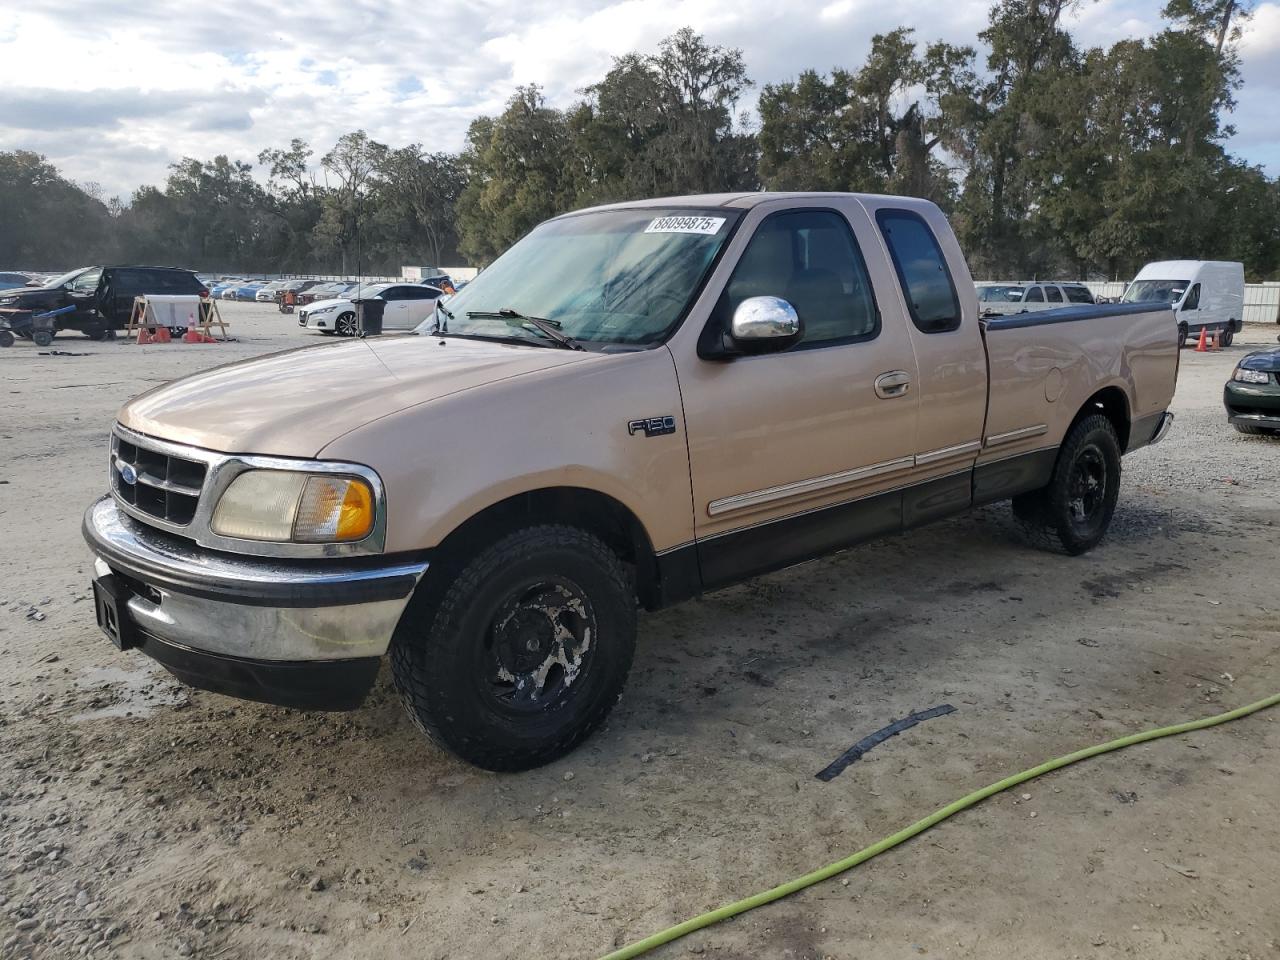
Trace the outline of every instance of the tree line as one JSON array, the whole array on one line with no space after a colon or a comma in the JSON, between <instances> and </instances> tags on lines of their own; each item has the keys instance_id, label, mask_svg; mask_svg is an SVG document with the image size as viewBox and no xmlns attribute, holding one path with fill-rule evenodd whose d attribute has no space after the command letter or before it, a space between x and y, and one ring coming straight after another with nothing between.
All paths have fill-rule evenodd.
<instances>
[{"instance_id":1,"label":"tree line","mask_svg":"<svg viewBox=\"0 0 1280 960\"><path fill-rule=\"evenodd\" d=\"M761 190L830 190L928 196L948 211L976 276L1125 278L1150 259L1240 259L1252 280L1280 276L1280 183L1226 152L1228 117L1241 82L1237 46L1245 13L1234 0L1168 0L1163 29L1150 38L1083 50L1063 24L1076 0L997 0L974 47L918 39L909 27L874 36L861 65L800 72L795 79L762 87L755 119L739 110L752 83L741 51L713 45L688 27L663 40L655 52L627 54L565 110L549 105L538 86L518 87L500 115L475 118L458 155L380 144L362 131L347 133L319 158L303 139L260 152L255 165L223 156L177 161L163 186L142 186L126 201L104 199L99 188L70 182L40 156L22 151L0 154L0 265L59 267L100 260L178 263L209 271L394 273L401 264L487 263L542 219L590 204L672 194Z\"/></svg>"}]
</instances>

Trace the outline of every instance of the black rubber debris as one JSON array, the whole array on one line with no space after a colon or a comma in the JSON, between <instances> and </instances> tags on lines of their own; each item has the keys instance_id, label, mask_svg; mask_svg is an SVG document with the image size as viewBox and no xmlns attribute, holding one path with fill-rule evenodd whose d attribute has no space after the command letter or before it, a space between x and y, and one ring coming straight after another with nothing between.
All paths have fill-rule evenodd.
<instances>
[{"instance_id":1,"label":"black rubber debris","mask_svg":"<svg viewBox=\"0 0 1280 960\"><path fill-rule=\"evenodd\" d=\"M915 712L884 727L858 741L833 762L814 776L821 781L830 782L850 765L858 760L871 749L888 739L925 720L955 712L956 708L949 704L944 704L921 711Z\"/></svg>"}]
</instances>

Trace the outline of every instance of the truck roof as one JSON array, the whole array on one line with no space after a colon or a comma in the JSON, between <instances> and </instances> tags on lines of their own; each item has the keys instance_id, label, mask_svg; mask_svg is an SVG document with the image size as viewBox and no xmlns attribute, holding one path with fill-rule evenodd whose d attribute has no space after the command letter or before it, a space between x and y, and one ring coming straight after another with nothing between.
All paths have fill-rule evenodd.
<instances>
[{"instance_id":1,"label":"truck roof","mask_svg":"<svg viewBox=\"0 0 1280 960\"><path fill-rule=\"evenodd\" d=\"M1207 267L1224 267L1236 269L1243 273L1242 263L1227 261L1172 260L1151 262L1143 266L1134 279L1190 279L1201 269Z\"/></svg>"},{"instance_id":2,"label":"truck roof","mask_svg":"<svg viewBox=\"0 0 1280 960\"><path fill-rule=\"evenodd\" d=\"M779 192L762 191L752 192L701 194L641 199L600 205L573 211L562 216L572 216L583 213L603 210L654 207L688 207L695 208L718 207L748 209L767 202L781 200L842 200L853 198L860 200L891 201L895 206L920 209L931 209L936 207L931 201L909 197L841 192Z\"/></svg>"}]
</instances>

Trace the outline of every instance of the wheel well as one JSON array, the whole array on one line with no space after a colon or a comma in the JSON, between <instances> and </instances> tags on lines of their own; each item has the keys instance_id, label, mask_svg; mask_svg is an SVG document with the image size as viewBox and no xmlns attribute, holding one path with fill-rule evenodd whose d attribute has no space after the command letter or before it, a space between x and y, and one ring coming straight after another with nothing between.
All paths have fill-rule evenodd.
<instances>
[{"instance_id":1,"label":"wheel well","mask_svg":"<svg viewBox=\"0 0 1280 960\"><path fill-rule=\"evenodd\" d=\"M1122 452L1128 449L1130 430L1130 417L1127 397L1119 387L1111 386L1100 390L1087 400L1072 422L1072 426L1085 417L1101 412L1110 420L1116 432Z\"/></svg>"},{"instance_id":2,"label":"wheel well","mask_svg":"<svg viewBox=\"0 0 1280 960\"><path fill-rule=\"evenodd\" d=\"M638 597L647 608L653 606L658 592L658 578L655 554L647 534L634 514L618 500L597 491L573 487L554 487L525 492L491 505L466 521L447 536L433 553L432 568L441 572L457 571L479 550L513 530L538 524L562 524L586 530L597 536L625 562L635 566Z\"/></svg>"}]
</instances>

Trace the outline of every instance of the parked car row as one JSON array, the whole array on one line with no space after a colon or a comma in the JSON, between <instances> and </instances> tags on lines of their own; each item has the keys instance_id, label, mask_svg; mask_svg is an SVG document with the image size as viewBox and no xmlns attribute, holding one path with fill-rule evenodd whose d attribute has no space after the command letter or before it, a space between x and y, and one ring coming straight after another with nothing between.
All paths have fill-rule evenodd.
<instances>
[{"instance_id":1,"label":"parked car row","mask_svg":"<svg viewBox=\"0 0 1280 960\"><path fill-rule=\"evenodd\" d=\"M1169 305L1174 311L1180 347L1185 346L1189 338L1207 330L1216 332L1221 346L1229 346L1242 327L1244 300L1244 275L1242 263L1180 260L1153 262L1143 267L1118 300L1123 303ZM1071 305L1100 303L1082 283L1036 282L1030 283L975 283L982 316L992 317L1057 309Z\"/></svg>"},{"instance_id":2,"label":"parked car row","mask_svg":"<svg viewBox=\"0 0 1280 960\"><path fill-rule=\"evenodd\" d=\"M383 300L382 329L386 331L411 331L433 314L437 301L445 292L439 288L421 283L384 283L372 285L354 285L340 295L306 305L299 310L299 326L327 335L354 336L358 332L356 303L363 300Z\"/></svg>"}]
</instances>

